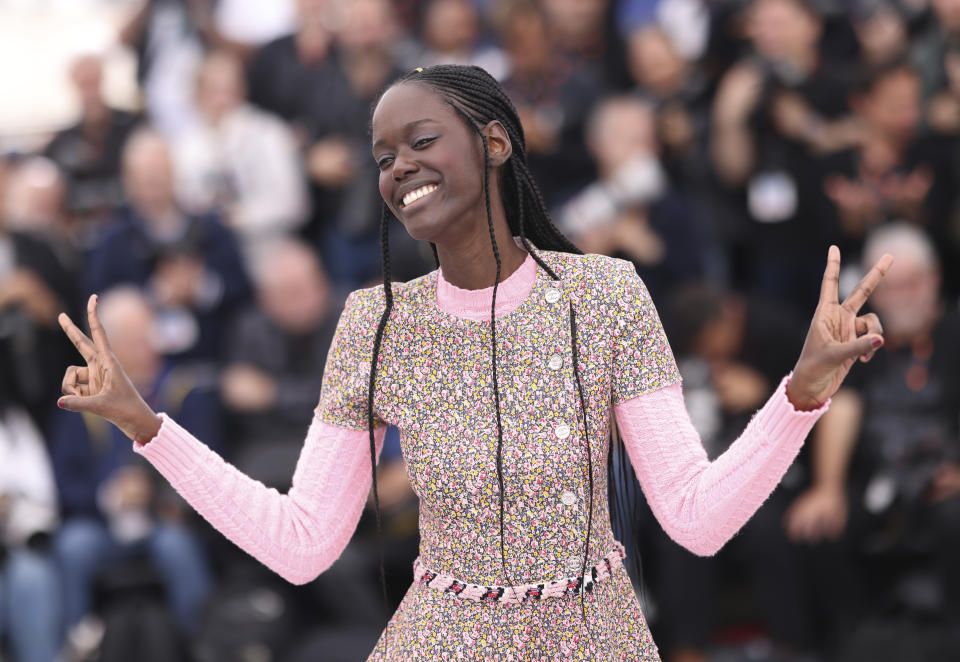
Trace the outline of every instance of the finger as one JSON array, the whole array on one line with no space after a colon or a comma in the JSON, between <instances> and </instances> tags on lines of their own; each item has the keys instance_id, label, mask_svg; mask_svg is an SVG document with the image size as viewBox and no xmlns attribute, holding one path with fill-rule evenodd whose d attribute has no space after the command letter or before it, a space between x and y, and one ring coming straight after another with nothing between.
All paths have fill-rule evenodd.
<instances>
[{"instance_id":1,"label":"finger","mask_svg":"<svg viewBox=\"0 0 960 662\"><path fill-rule=\"evenodd\" d=\"M893 261L893 257L889 254L884 254L859 283L855 289L843 302L843 307L854 314L858 312L869 296L888 270Z\"/></svg>"},{"instance_id":2,"label":"finger","mask_svg":"<svg viewBox=\"0 0 960 662\"><path fill-rule=\"evenodd\" d=\"M100 321L97 309L98 299L98 295L94 294L89 298L87 307L88 315L88 321L94 343L102 352L107 353L110 351L109 341Z\"/></svg>"},{"instance_id":3,"label":"finger","mask_svg":"<svg viewBox=\"0 0 960 662\"><path fill-rule=\"evenodd\" d=\"M861 336L865 334L870 334L882 337L883 332L882 325L877 315L873 313L869 313L855 319L855 327L856 335ZM861 362L867 362L871 360L876 350L873 349L860 357Z\"/></svg>"},{"instance_id":4,"label":"finger","mask_svg":"<svg viewBox=\"0 0 960 662\"><path fill-rule=\"evenodd\" d=\"M76 348L87 362L91 362L96 358L97 352L96 348L93 343L72 321L65 313L60 313L58 320L62 328Z\"/></svg>"},{"instance_id":5,"label":"finger","mask_svg":"<svg viewBox=\"0 0 960 662\"><path fill-rule=\"evenodd\" d=\"M832 352L836 361L841 362L850 359L855 359L861 356L875 351L883 346L883 337L878 335L870 334L862 336L850 341L836 345Z\"/></svg>"},{"instance_id":6,"label":"finger","mask_svg":"<svg viewBox=\"0 0 960 662\"><path fill-rule=\"evenodd\" d=\"M77 380L77 366L69 366L66 371L62 381L61 390L64 395L79 395L79 392L76 386Z\"/></svg>"},{"instance_id":7,"label":"finger","mask_svg":"<svg viewBox=\"0 0 960 662\"><path fill-rule=\"evenodd\" d=\"M62 393L66 395L86 395L89 391L89 387L87 382L89 373L87 367L69 366L62 381Z\"/></svg>"},{"instance_id":8,"label":"finger","mask_svg":"<svg viewBox=\"0 0 960 662\"><path fill-rule=\"evenodd\" d=\"M883 331L879 317L874 313L868 313L855 318L855 331L857 336L870 333L877 335L882 335Z\"/></svg>"},{"instance_id":9,"label":"finger","mask_svg":"<svg viewBox=\"0 0 960 662\"><path fill-rule=\"evenodd\" d=\"M840 254L839 248L835 245L831 245L828 250L827 264L825 269L821 286L820 303L837 303L839 294Z\"/></svg>"}]
</instances>

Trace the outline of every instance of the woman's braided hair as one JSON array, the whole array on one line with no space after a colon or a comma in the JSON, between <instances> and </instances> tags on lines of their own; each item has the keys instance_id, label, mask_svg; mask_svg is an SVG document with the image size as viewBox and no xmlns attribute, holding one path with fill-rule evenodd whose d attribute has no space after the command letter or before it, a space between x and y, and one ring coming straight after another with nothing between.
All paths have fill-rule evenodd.
<instances>
[{"instance_id":1,"label":"woman's braided hair","mask_svg":"<svg viewBox=\"0 0 960 662\"><path fill-rule=\"evenodd\" d=\"M497 477L499 489L499 514L501 559L507 584L514 586L507 569L504 540L504 496L502 454L503 435L497 365L496 320L495 316L497 291L501 275L501 261L492 219L489 182L490 168L489 146L482 130L490 122L496 120L504 127L512 144L512 154L501 168L500 178L503 203L511 235L517 236L538 265L554 280L560 279L538 254L537 249L582 254L580 250L553 225L541 193L527 164L523 129L516 109L505 91L493 77L479 66L437 65L412 71L395 81L394 85L408 82L426 85L438 93L482 140L484 155L484 184L485 204L492 249L496 262L496 279L493 285L490 320L493 385L497 431ZM381 217L381 242L384 292L386 305L377 327L370 370L367 408L375 509L378 530L380 526L379 498L377 493L373 406L378 358L385 327L393 306L388 243L388 228L391 215L385 202ZM571 344L574 375L580 402L581 421L584 431L589 489L587 529L580 576L586 575L593 515L593 471L585 404L579 368L576 314L571 302L570 307ZM624 509L613 506L618 500L613 484L623 485L623 477L611 478L611 506L615 511L615 521L624 521ZM618 443L618 470L629 467L622 446ZM381 582L386 585L381 555ZM580 601L586 622L585 601Z\"/></svg>"}]
</instances>

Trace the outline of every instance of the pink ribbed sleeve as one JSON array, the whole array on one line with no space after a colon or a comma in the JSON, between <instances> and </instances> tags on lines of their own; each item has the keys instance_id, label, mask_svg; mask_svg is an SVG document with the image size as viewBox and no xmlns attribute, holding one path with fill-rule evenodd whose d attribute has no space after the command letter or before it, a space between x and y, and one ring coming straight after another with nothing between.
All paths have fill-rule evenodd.
<instances>
[{"instance_id":1,"label":"pink ribbed sleeve","mask_svg":"<svg viewBox=\"0 0 960 662\"><path fill-rule=\"evenodd\" d=\"M339 557L355 530L372 483L368 432L343 428L326 423L315 416L310 426L287 494L282 494L249 477L224 460L165 414L161 414L163 422L158 435L147 445L134 444L134 450L148 459L194 509L233 542L290 582L297 584L309 582L326 569ZM379 459L386 427L375 429L376 455Z\"/></svg>"},{"instance_id":2,"label":"pink ribbed sleeve","mask_svg":"<svg viewBox=\"0 0 960 662\"><path fill-rule=\"evenodd\" d=\"M786 397L787 375L762 409L757 411L740 436L724 453L710 462L685 407L681 385L677 383L622 402L614 408L619 430L646 498L663 529L677 542L698 555L713 555L743 526L772 492L798 453L809 431L828 406L829 401L814 411L797 411Z\"/></svg>"}]
</instances>

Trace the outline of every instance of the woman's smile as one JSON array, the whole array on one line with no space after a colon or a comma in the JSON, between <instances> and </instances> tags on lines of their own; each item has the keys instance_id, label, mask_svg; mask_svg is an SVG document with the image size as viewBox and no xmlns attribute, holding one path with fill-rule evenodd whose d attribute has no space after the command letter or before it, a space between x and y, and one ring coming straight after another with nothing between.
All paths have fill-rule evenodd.
<instances>
[{"instance_id":1,"label":"woman's smile","mask_svg":"<svg viewBox=\"0 0 960 662\"><path fill-rule=\"evenodd\" d=\"M406 212L412 208L417 208L423 204L423 200L429 196L440 187L436 184L429 184L419 187L404 194L401 201L401 208Z\"/></svg>"}]
</instances>

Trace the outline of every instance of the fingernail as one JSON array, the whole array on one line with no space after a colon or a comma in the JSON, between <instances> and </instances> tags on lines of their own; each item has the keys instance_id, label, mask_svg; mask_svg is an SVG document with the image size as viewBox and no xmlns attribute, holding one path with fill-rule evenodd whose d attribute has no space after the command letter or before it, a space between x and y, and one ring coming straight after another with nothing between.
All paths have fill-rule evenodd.
<instances>
[{"instance_id":1,"label":"fingernail","mask_svg":"<svg viewBox=\"0 0 960 662\"><path fill-rule=\"evenodd\" d=\"M65 407L63 400L64 399L58 399L57 403L58 407L62 408L66 408Z\"/></svg>"},{"instance_id":2,"label":"fingernail","mask_svg":"<svg viewBox=\"0 0 960 662\"><path fill-rule=\"evenodd\" d=\"M876 349L880 347L883 343L882 339L880 338L874 338L871 342L872 347Z\"/></svg>"}]
</instances>

